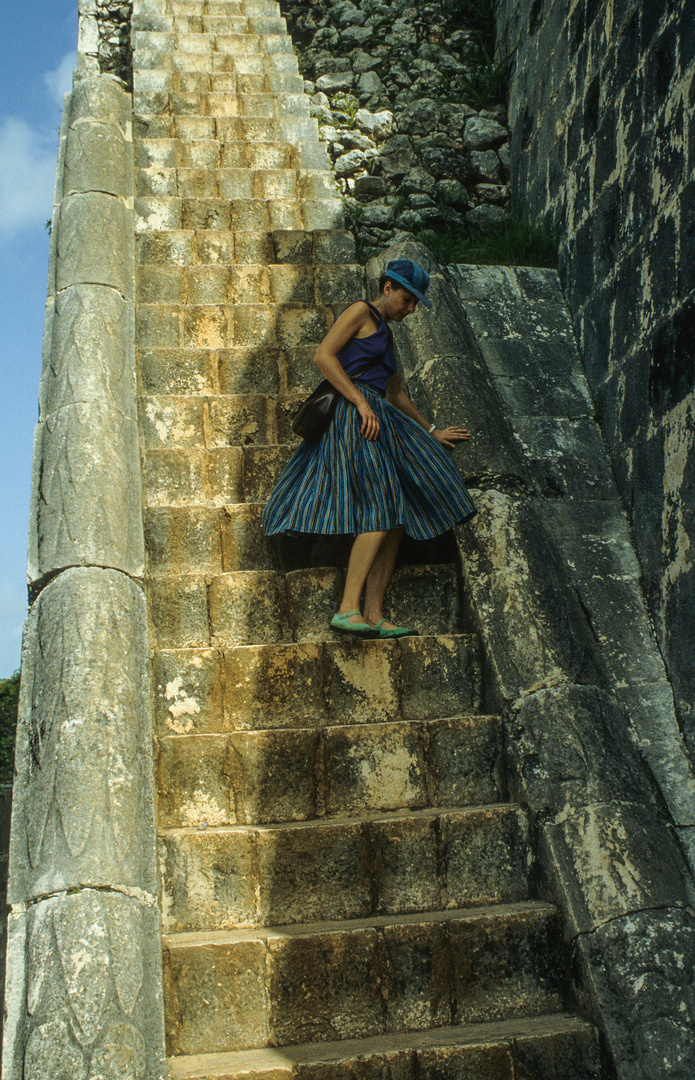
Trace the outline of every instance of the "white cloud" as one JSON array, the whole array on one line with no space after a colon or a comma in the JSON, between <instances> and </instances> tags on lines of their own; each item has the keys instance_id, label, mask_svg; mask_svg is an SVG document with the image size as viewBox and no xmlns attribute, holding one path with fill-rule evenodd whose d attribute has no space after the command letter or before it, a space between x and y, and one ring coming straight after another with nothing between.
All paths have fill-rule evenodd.
<instances>
[{"instance_id":1,"label":"white cloud","mask_svg":"<svg viewBox=\"0 0 695 1080\"><path fill-rule=\"evenodd\" d=\"M55 103L62 108L64 94L71 90L73 71L77 63L77 54L74 50L64 56L57 68L44 74L44 82Z\"/></svg>"},{"instance_id":2,"label":"white cloud","mask_svg":"<svg viewBox=\"0 0 695 1080\"><path fill-rule=\"evenodd\" d=\"M0 240L8 239L25 228L41 226L51 217L57 157L57 141L55 135L48 136L34 129L22 119L15 117L6 117L0 124Z\"/></svg>"}]
</instances>

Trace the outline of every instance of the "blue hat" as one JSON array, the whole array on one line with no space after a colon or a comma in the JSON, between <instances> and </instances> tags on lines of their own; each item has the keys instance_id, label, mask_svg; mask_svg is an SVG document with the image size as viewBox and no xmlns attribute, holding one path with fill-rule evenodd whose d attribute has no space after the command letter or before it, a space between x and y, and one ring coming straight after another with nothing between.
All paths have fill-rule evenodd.
<instances>
[{"instance_id":1,"label":"blue hat","mask_svg":"<svg viewBox=\"0 0 695 1080\"><path fill-rule=\"evenodd\" d=\"M418 265L407 259L399 259L388 263L384 272L386 277L401 284L429 309L433 304L424 295L428 288L430 280L429 274Z\"/></svg>"}]
</instances>

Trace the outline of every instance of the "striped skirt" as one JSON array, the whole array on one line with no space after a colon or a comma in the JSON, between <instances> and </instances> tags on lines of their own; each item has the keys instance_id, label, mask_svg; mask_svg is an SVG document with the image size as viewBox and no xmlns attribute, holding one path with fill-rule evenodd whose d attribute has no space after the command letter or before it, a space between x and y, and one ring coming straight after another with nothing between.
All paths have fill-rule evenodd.
<instances>
[{"instance_id":1,"label":"striped skirt","mask_svg":"<svg viewBox=\"0 0 695 1080\"><path fill-rule=\"evenodd\" d=\"M473 516L477 511L449 452L418 424L390 404L373 387L359 383L380 423L380 433L376 441L368 441L360 432L361 421L357 409L341 396L332 422L318 442L303 441L286 466L263 513L263 527L266 535L281 534L356 534L403 527L407 534L417 540L432 539Z\"/></svg>"}]
</instances>

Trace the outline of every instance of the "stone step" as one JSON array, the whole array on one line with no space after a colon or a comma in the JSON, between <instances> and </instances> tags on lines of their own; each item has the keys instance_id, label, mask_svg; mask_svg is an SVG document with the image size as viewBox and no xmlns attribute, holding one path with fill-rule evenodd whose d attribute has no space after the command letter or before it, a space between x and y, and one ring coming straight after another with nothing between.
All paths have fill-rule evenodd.
<instances>
[{"instance_id":1,"label":"stone step","mask_svg":"<svg viewBox=\"0 0 695 1080\"><path fill-rule=\"evenodd\" d=\"M226 395L183 397L141 397L140 402L142 429L146 449L194 447L216 449L246 446L299 445L299 439L291 430L292 418L306 394L302 392L279 397L260 395ZM176 355L185 361L188 351L180 349L180 336L190 336L189 348L196 352L214 349L225 356L230 350L225 347L233 333L227 320L233 318L231 307L210 307L209 321L205 321L206 310L193 309L195 320L191 317L191 309L185 309L190 320L181 327L178 312L161 305L139 305L139 313L141 350L147 351L151 364L155 358L147 347L153 339L171 343L165 353L165 364ZM313 336L310 325L304 336L314 349L320 338ZM302 342L302 335L298 334L296 340ZM275 341L268 348L274 350ZM292 347L288 336L287 344Z\"/></svg>"},{"instance_id":2,"label":"stone step","mask_svg":"<svg viewBox=\"0 0 695 1080\"><path fill-rule=\"evenodd\" d=\"M229 197L181 197L172 195L142 196L135 197L135 233L167 230L174 231L193 229L250 232L257 234L268 234L275 230L290 231L341 230L344 224L343 205L337 196L300 200L296 198L263 200L255 199L233 198ZM224 184L224 177L219 174L210 178L209 185Z\"/></svg>"},{"instance_id":3,"label":"stone step","mask_svg":"<svg viewBox=\"0 0 695 1080\"><path fill-rule=\"evenodd\" d=\"M251 169L262 170L291 169L329 171L330 167L326 144L317 142L313 137L292 141L273 141L261 136L255 137L252 143L237 139L222 142L216 136L216 126L213 118L198 118L143 115L136 120L142 133L136 144L136 155L140 144L145 141L149 149L151 144L161 143L161 157L170 154L168 167ZM196 127L191 137L181 134L181 120L200 119L212 122Z\"/></svg>"},{"instance_id":4,"label":"stone step","mask_svg":"<svg viewBox=\"0 0 695 1080\"><path fill-rule=\"evenodd\" d=\"M305 231L343 229L344 211L339 197L332 193L304 198L296 195L292 197L248 198L238 194L239 186L238 169L222 169L206 172L202 170L155 170L138 171L138 195L135 200L136 232L165 229L172 231L191 229L213 229L236 232L270 233L274 230Z\"/></svg>"},{"instance_id":5,"label":"stone step","mask_svg":"<svg viewBox=\"0 0 695 1080\"><path fill-rule=\"evenodd\" d=\"M602 1072L596 1032L590 1025L575 1016L559 1013L552 1014L375 1037L359 1040L345 1040L224 1053L173 1057L168 1062L170 1080L298 1080L353 1080L382 1080L393 1077L399 1080L539 1080L601 1080Z\"/></svg>"},{"instance_id":6,"label":"stone step","mask_svg":"<svg viewBox=\"0 0 695 1080\"><path fill-rule=\"evenodd\" d=\"M237 578L240 573L292 570L287 575L286 587L291 591L295 588L293 581L300 575L302 589L308 590L301 599L302 611L294 611L294 600L290 601L290 621L295 634L300 633L303 640L312 640L317 633L324 639L323 627L335 611L334 604L342 592L343 546L336 544L336 553L330 566L317 566L313 561L312 539L302 542L307 556L303 566L293 558L289 565L284 552L285 538L264 537L261 521L264 503L234 503L221 508L212 506L177 506L149 507L145 513L145 533L149 575L154 578L186 574L216 574L230 579L229 587L236 590L245 587ZM422 633L455 633L461 630L461 611L456 570L451 564L439 563L432 566L407 566L400 569L389 589L389 603L400 613L399 618L413 620ZM249 579L249 587L254 587L254 579ZM408 588L410 597L403 595Z\"/></svg>"},{"instance_id":7,"label":"stone step","mask_svg":"<svg viewBox=\"0 0 695 1080\"><path fill-rule=\"evenodd\" d=\"M168 1052L173 1055L218 1052L376 1036L544 1014L561 1011L556 959L557 915L553 906L531 903L339 924L321 924L264 930L180 935L166 939L165 952Z\"/></svg>"},{"instance_id":8,"label":"stone step","mask_svg":"<svg viewBox=\"0 0 695 1080\"><path fill-rule=\"evenodd\" d=\"M282 551L275 552L272 539L263 544L263 550L253 555L253 540L243 533L247 523L243 514L217 517L220 512L193 509L180 527L168 529L172 518L150 517L162 511L149 511L146 530L153 596L155 629L170 612L164 597L169 598L175 581L183 588L203 587L200 575L207 575L207 611L213 643L225 647L248 644L264 644L336 640L336 632L329 628L330 620L338 607L343 587L343 570L339 567L306 567L282 573ZM460 635L462 619L455 570L446 564L403 568L395 575L389 589L388 606L400 622L418 629L423 637ZM275 567L259 565L254 569L221 571L221 565L236 561L242 565L276 563ZM241 504L240 509L254 511L252 520L259 523L261 506Z\"/></svg>"},{"instance_id":9,"label":"stone step","mask_svg":"<svg viewBox=\"0 0 695 1080\"><path fill-rule=\"evenodd\" d=\"M178 595L182 615L163 626L155 608L159 637L168 638L172 645L156 650L153 661L155 723L159 736L354 725L411 721L418 722L469 715L481 709L481 671L477 639L469 635L446 635L355 643L335 635L331 641L210 648L209 641L201 646L184 648L174 639L203 633L196 623L200 594L194 591L199 582L181 581L179 595L171 591L170 607L176 615ZM398 594L398 571L393 589L399 608L405 606ZM154 588L159 605L164 589L156 582Z\"/></svg>"},{"instance_id":10,"label":"stone step","mask_svg":"<svg viewBox=\"0 0 695 1080\"><path fill-rule=\"evenodd\" d=\"M173 117L180 116L221 119L238 118L241 122L248 119L262 120L273 130L272 125L309 117L309 99L303 92L275 94L271 93L203 92L195 90L148 88L141 84L153 81L150 77L154 72L144 72L135 79L134 108L137 113L167 112ZM313 124L301 127L305 138L313 131Z\"/></svg>"},{"instance_id":11,"label":"stone step","mask_svg":"<svg viewBox=\"0 0 695 1080\"><path fill-rule=\"evenodd\" d=\"M268 824L401 810L466 806L499 802L504 796L501 726L498 718L476 716L423 722L398 722L328 727L160 737L158 749L158 820L161 828L196 828L202 825Z\"/></svg>"},{"instance_id":12,"label":"stone step","mask_svg":"<svg viewBox=\"0 0 695 1080\"><path fill-rule=\"evenodd\" d=\"M192 195L205 198L222 197L226 199L260 201L284 199L293 200L336 199L335 177L328 170L318 169L312 170L288 168L229 168L219 165L221 148L217 141L200 141L193 145L184 146L176 140L141 140L137 149L141 164L136 173L136 192L139 196L158 195L188 197Z\"/></svg>"},{"instance_id":13,"label":"stone step","mask_svg":"<svg viewBox=\"0 0 695 1080\"><path fill-rule=\"evenodd\" d=\"M136 260L138 264L174 266L207 265L223 263L237 266L287 264L298 265L352 263L356 261L354 236L345 230L316 230L312 232L278 229L262 233L256 232L206 229L170 229L161 225L136 236ZM153 343L153 347L161 347L164 343L160 341Z\"/></svg>"},{"instance_id":14,"label":"stone step","mask_svg":"<svg viewBox=\"0 0 695 1080\"><path fill-rule=\"evenodd\" d=\"M146 57L140 56L140 66L134 77L135 85L139 91L196 92L200 94L221 93L240 95L251 94L255 95L271 93L300 95L304 93L304 81L297 71L263 70L262 64L259 71L240 72L239 67L257 67L248 63L236 65L234 72L174 71L172 67L162 67L159 62L160 56L152 52Z\"/></svg>"},{"instance_id":15,"label":"stone step","mask_svg":"<svg viewBox=\"0 0 695 1080\"><path fill-rule=\"evenodd\" d=\"M235 305L245 317L258 314L247 305L250 297L258 302L252 308L266 308L268 317L272 317L273 305L294 305L284 310L276 309L278 317L295 310L296 305L319 309L339 305L346 306L360 296L363 285L364 271L360 265L325 266L282 264L240 266L227 261L187 267L140 264L137 270L137 295L140 304L188 305L195 308L201 305ZM243 346L246 350L268 347L265 341ZM322 377L313 364L313 384ZM309 346L294 346L295 350ZM265 381L259 372L261 384Z\"/></svg>"},{"instance_id":16,"label":"stone step","mask_svg":"<svg viewBox=\"0 0 695 1080\"><path fill-rule=\"evenodd\" d=\"M270 925L299 923L402 915L521 901L529 896L529 868L528 829L524 813L514 805L502 804L483 807L366 814L351 819L282 824L208 827L203 819L199 828L159 829L164 925L166 932L194 932Z\"/></svg>"},{"instance_id":17,"label":"stone step","mask_svg":"<svg viewBox=\"0 0 695 1080\"><path fill-rule=\"evenodd\" d=\"M185 142L197 140L216 140L226 143L254 141L264 143L302 144L308 142L326 152L325 144L319 144L317 120L306 116L279 117L275 119L250 116L223 116L217 117L182 114L174 115L144 108L142 102L133 104L138 128L145 137L177 138ZM299 162L296 167L315 168L329 168L331 165L317 165ZM226 160L221 163L229 167L242 167L233 160Z\"/></svg>"},{"instance_id":18,"label":"stone step","mask_svg":"<svg viewBox=\"0 0 695 1080\"><path fill-rule=\"evenodd\" d=\"M247 396L259 393L272 396L305 395L317 385L320 376L313 362L315 347L311 345L283 349L264 346L224 349L185 349L149 347L137 349L140 378L145 396ZM184 463L176 464L176 456L190 451L171 449L169 462L152 475L158 477L156 499L159 503L197 502L194 489L185 495ZM249 287L262 289L265 285L256 282L272 282L271 288L285 287L281 275L274 277L274 272L288 270L290 282L294 273L308 268L286 264L267 268L249 267L230 267L230 281L243 281L248 271ZM151 265L147 269L146 287L140 279L139 295L146 301L152 298L149 289L160 288L165 296L168 288L174 297L180 287L180 268ZM258 461L250 467L255 471L272 469L274 456L285 447L249 445L246 449L255 456L267 455L268 465ZM174 484L171 498L167 498L161 485L168 474ZM220 505L240 499L222 498ZM210 264L195 270L218 269ZM351 267L346 267L345 277L349 280ZM246 487L247 495L254 489ZM327 268L330 275L334 268Z\"/></svg>"}]
</instances>

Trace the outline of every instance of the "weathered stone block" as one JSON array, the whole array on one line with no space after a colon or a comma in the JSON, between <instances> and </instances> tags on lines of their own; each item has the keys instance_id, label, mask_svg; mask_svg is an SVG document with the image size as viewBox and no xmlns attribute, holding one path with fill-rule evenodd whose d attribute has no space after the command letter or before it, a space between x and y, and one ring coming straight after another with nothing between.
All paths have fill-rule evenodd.
<instances>
[{"instance_id":1,"label":"weathered stone block","mask_svg":"<svg viewBox=\"0 0 695 1080\"><path fill-rule=\"evenodd\" d=\"M214 578L209 586L210 628L214 642L224 646L273 643L288 640L287 606L284 576L271 571L243 571L232 573L227 573Z\"/></svg>"},{"instance_id":2,"label":"weathered stone block","mask_svg":"<svg viewBox=\"0 0 695 1080\"><path fill-rule=\"evenodd\" d=\"M411 566L400 568L394 574L387 593L387 609L398 624L414 627L423 635L459 633L461 629L461 616L459 590L458 568L450 564Z\"/></svg>"},{"instance_id":3,"label":"weathered stone block","mask_svg":"<svg viewBox=\"0 0 695 1080\"><path fill-rule=\"evenodd\" d=\"M355 248L355 241L353 236L350 232L338 230L317 230L313 232L314 246L314 259L317 264L339 264L346 263L353 264L357 263Z\"/></svg>"},{"instance_id":4,"label":"weathered stone block","mask_svg":"<svg viewBox=\"0 0 695 1080\"><path fill-rule=\"evenodd\" d=\"M657 819L653 809L633 804L612 802L582 807L568 814L562 822L544 824L542 831L542 858L553 885L562 897L571 935L592 930L599 924L639 910L692 903L691 889L685 875L681 852L667 826Z\"/></svg>"},{"instance_id":5,"label":"weathered stone block","mask_svg":"<svg viewBox=\"0 0 695 1080\"><path fill-rule=\"evenodd\" d=\"M448 636L405 638L397 641L397 684L400 701L401 714L404 719L432 719L438 717L457 716L469 709L478 709L480 700L480 672L476 646L468 636Z\"/></svg>"},{"instance_id":6,"label":"weathered stone block","mask_svg":"<svg viewBox=\"0 0 695 1080\"><path fill-rule=\"evenodd\" d=\"M273 421L270 401L263 395L236 395L228 397L219 396L210 401L210 443L213 447L234 446L243 446L256 443L266 443L273 442Z\"/></svg>"},{"instance_id":7,"label":"weathered stone block","mask_svg":"<svg viewBox=\"0 0 695 1080\"><path fill-rule=\"evenodd\" d=\"M457 537L462 551L464 580L482 619L487 619L491 671L497 694L510 702L530 688L551 680L593 681L601 686L605 681L605 670L585 615L574 592L569 586L566 567L546 538L535 510L529 503L492 490L475 497L479 512L472 525L457 529Z\"/></svg>"},{"instance_id":8,"label":"weathered stone block","mask_svg":"<svg viewBox=\"0 0 695 1080\"><path fill-rule=\"evenodd\" d=\"M138 264L157 264L183 266L189 265L193 260L193 232L180 230L166 231L162 227L153 233L143 232L136 238L136 253Z\"/></svg>"},{"instance_id":9,"label":"weathered stone block","mask_svg":"<svg viewBox=\"0 0 695 1080\"><path fill-rule=\"evenodd\" d=\"M364 826L359 822L325 822L266 829L257 833L259 921L267 926L364 918L369 914L371 907L367 838Z\"/></svg>"},{"instance_id":10,"label":"weathered stone block","mask_svg":"<svg viewBox=\"0 0 695 1080\"><path fill-rule=\"evenodd\" d=\"M154 707L155 724L160 738L170 735L187 735L202 732L213 732L221 730L222 707L223 703L222 655L212 650L158 650L153 661Z\"/></svg>"},{"instance_id":11,"label":"weathered stone block","mask_svg":"<svg viewBox=\"0 0 695 1080\"><path fill-rule=\"evenodd\" d=\"M149 507L145 512L145 534L149 568L154 573L165 571L170 573L190 571L192 567L199 573L219 573L222 568L222 553L221 536L222 512L206 507L164 507Z\"/></svg>"},{"instance_id":12,"label":"weathered stone block","mask_svg":"<svg viewBox=\"0 0 695 1080\"><path fill-rule=\"evenodd\" d=\"M181 267L165 267L157 265L138 266L136 273L136 285L138 302L144 304L152 304L181 305L184 300L184 276Z\"/></svg>"},{"instance_id":13,"label":"weathered stone block","mask_svg":"<svg viewBox=\"0 0 695 1080\"><path fill-rule=\"evenodd\" d=\"M281 446L259 447L249 446L243 448L241 469L243 492L243 498L250 502L259 502L264 503L270 496L279 478L282 471L288 463L292 451L289 446Z\"/></svg>"},{"instance_id":14,"label":"weathered stone block","mask_svg":"<svg viewBox=\"0 0 695 1080\"><path fill-rule=\"evenodd\" d=\"M451 958L449 954L447 928L444 923L414 924L385 926L380 935L385 981L385 1027L387 1031L420 1030L445 1026L451 1023L452 977Z\"/></svg>"},{"instance_id":15,"label":"weathered stone block","mask_svg":"<svg viewBox=\"0 0 695 1080\"><path fill-rule=\"evenodd\" d=\"M433 801L439 806L463 806L478 803L494 803L502 800L505 791L503 751L503 728L499 718L472 716L440 720L428 724L428 769Z\"/></svg>"},{"instance_id":16,"label":"weathered stone block","mask_svg":"<svg viewBox=\"0 0 695 1080\"><path fill-rule=\"evenodd\" d=\"M528 844L528 827L524 815L517 807L479 807L442 816L440 830L442 847L441 864L444 868L445 882L443 892L446 907L468 907L473 905L510 903L526 899L528 895L531 856Z\"/></svg>"},{"instance_id":17,"label":"weathered stone block","mask_svg":"<svg viewBox=\"0 0 695 1080\"><path fill-rule=\"evenodd\" d=\"M307 727L320 724L325 714L323 683L323 648L316 644L300 644L252 646L230 649L225 654L225 682L224 725L226 730L303 726Z\"/></svg>"},{"instance_id":18,"label":"weathered stone block","mask_svg":"<svg viewBox=\"0 0 695 1080\"><path fill-rule=\"evenodd\" d=\"M417 725L383 724L371 724L367 727L339 727L326 731L325 754L326 811L330 814L418 808L427 805L425 754L424 735Z\"/></svg>"},{"instance_id":19,"label":"weathered stone block","mask_svg":"<svg viewBox=\"0 0 695 1080\"><path fill-rule=\"evenodd\" d=\"M691 913L674 907L658 910L634 911L599 926L591 933L580 937L579 948L582 966L593 991L602 1004L602 1025L614 1060L618 1062L621 1076L642 1080L668 1075L686 1080L692 1068L694 1013L695 1008L692 975L694 965L695 929Z\"/></svg>"},{"instance_id":20,"label":"weathered stone block","mask_svg":"<svg viewBox=\"0 0 695 1080\"><path fill-rule=\"evenodd\" d=\"M274 1005L272 1026L275 1040L281 1043L289 1043L346 1038L366 1038L379 1034L382 1029L382 1010L376 959L377 935L373 929L366 928L344 932L292 938L268 937L268 945L272 966L270 993ZM349 955L349 966L344 960Z\"/></svg>"},{"instance_id":21,"label":"weathered stone block","mask_svg":"<svg viewBox=\"0 0 695 1080\"><path fill-rule=\"evenodd\" d=\"M393 719L397 715L398 703L395 663L397 644L392 641L375 641L354 641L326 645L328 686L327 691L327 700L329 712L334 722L356 724L383 722Z\"/></svg>"},{"instance_id":22,"label":"weathered stone block","mask_svg":"<svg viewBox=\"0 0 695 1080\"><path fill-rule=\"evenodd\" d=\"M452 920L449 931L452 957L455 1004L454 1023L482 1022L504 1017L539 1015L558 1011L561 1006L559 987L559 971L554 944L557 935L556 912L545 904L530 905L498 910L495 914L473 914ZM502 955L506 962L500 964Z\"/></svg>"},{"instance_id":23,"label":"weathered stone block","mask_svg":"<svg viewBox=\"0 0 695 1080\"><path fill-rule=\"evenodd\" d=\"M222 1052L265 1045L270 1037L268 996L266 984L266 947L262 941L240 941L210 945L191 943L188 947L179 941L169 944L165 951L165 981L167 992L167 1049L170 1054L188 1054L204 1052L212 1045Z\"/></svg>"},{"instance_id":24,"label":"weathered stone block","mask_svg":"<svg viewBox=\"0 0 695 1080\"><path fill-rule=\"evenodd\" d=\"M134 290L132 266L133 238L132 214L120 199L96 192L66 196L62 201L58 223L56 286L59 291L73 285L87 284L106 285L118 290L126 299L132 299ZM94 242L95 235L100 241Z\"/></svg>"},{"instance_id":25,"label":"weathered stone block","mask_svg":"<svg viewBox=\"0 0 695 1080\"><path fill-rule=\"evenodd\" d=\"M255 892L256 878L255 871L256 863L254 839L247 829L227 828L220 830L184 830L163 832L160 838L160 859L162 878L163 932L198 931L203 929L207 932L250 925L256 920L257 900Z\"/></svg>"},{"instance_id":26,"label":"weathered stone block","mask_svg":"<svg viewBox=\"0 0 695 1080\"><path fill-rule=\"evenodd\" d=\"M35 449L28 568L29 580L37 581L53 571L69 566L90 564L115 567L137 576L142 576L144 555L141 502L141 475L136 424L114 408L98 403L87 402L67 406L50 415L38 428Z\"/></svg>"},{"instance_id":27,"label":"weathered stone block","mask_svg":"<svg viewBox=\"0 0 695 1080\"><path fill-rule=\"evenodd\" d=\"M641 763L632 747L627 715L610 695L593 687L559 686L537 691L524 697L513 706L506 730L512 768L511 788L531 811L542 818L613 800L636 801L646 800L655 808Z\"/></svg>"},{"instance_id":28,"label":"weathered stone block","mask_svg":"<svg viewBox=\"0 0 695 1080\"><path fill-rule=\"evenodd\" d=\"M182 199L166 196L135 196L135 228L137 233L151 233L186 230L195 228L194 224L184 224L182 213Z\"/></svg>"},{"instance_id":29,"label":"weathered stone block","mask_svg":"<svg viewBox=\"0 0 695 1080\"><path fill-rule=\"evenodd\" d=\"M212 390L215 378L216 353L208 349L166 349L151 348L137 350L142 387L146 394L161 395L177 394L184 396L195 394L208 394ZM173 302L182 285L177 271L164 271L164 293L171 287ZM159 292L161 281L157 275L149 280ZM149 271L161 268L148 267Z\"/></svg>"},{"instance_id":30,"label":"weathered stone block","mask_svg":"<svg viewBox=\"0 0 695 1080\"><path fill-rule=\"evenodd\" d=\"M69 102L69 116L71 125L81 119L95 118L118 126L124 130L131 119L131 103L120 82L109 75L93 78L82 79L74 85Z\"/></svg>"},{"instance_id":31,"label":"weathered stone block","mask_svg":"<svg viewBox=\"0 0 695 1080\"><path fill-rule=\"evenodd\" d=\"M144 462L144 471L147 505L151 507L179 505L195 505L206 501L206 457L200 450L154 449L147 452Z\"/></svg>"},{"instance_id":32,"label":"weathered stone block","mask_svg":"<svg viewBox=\"0 0 695 1080\"><path fill-rule=\"evenodd\" d=\"M297 641L328 640L336 641L336 634L329 629L330 620L338 609L343 587L343 573L337 568L300 569L289 573L286 578L289 616L293 639Z\"/></svg>"},{"instance_id":33,"label":"weathered stone block","mask_svg":"<svg viewBox=\"0 0 695 1080\"><path fill-rule=\"evenodd\" d=\"M278 560L273 539L264 536L260 522L263 506L259 503L240 503L236 505L225 507L221 521L222 558L224 570L228 572L240 570L269 570L278 568Z\"/></svg>"},{"instance_id":34,"label":"weathered stone block","mask_svg":"<svg viewBox=\"0 0 695 1080\"><path fill-rule=\"evenodd\" d=\"M56 296L51 328L50 351L48 362L42 373L39 393L41 419L62 406L79 402L98 402L117 409L130 420L135 420L135 372L132 354L133 330L133 307L112 289L93 285L79 285L65 289Z\"/></svg>"},{"instance_id":35,"label":"weathered stone block","mask_svg":"<svg viewBox=\"0 0 695 1080\"><path fill-rule=\"evenodd\" d=\"M139 429L146 449L195 447L204 445L204 403L201 398L171 397L144 397L140 399L139 418Z\"/></svg>"},{"instance_id":36,"label":"weathered stone block","mask_svg":"<svg viewBox=\"0 0 695 1080\"><path fill-rule=\"evenodd\" d=\"M224 395L249 395L254 393L272 395L277 394L279 387L279 364L282 356L277 350L266 347L245 347L222 350L217 354L218 373L220 393ZM232 274L247 268L233 268Z\"/></svg>"},{"instance_id":37,"label":"weathered stone block","mask_svg":"<svg viewBox=\"0 0 695 1080\"><path fill-rule=\"evenodd\" d=\"M207 349L216 349L225 348L233 343L233 326L231 310L223 305L206 304L197 306L188 305L183 309L182 342L184 346L189 347Z\"/></svg>"},{"instance_id":38,"label":"weathered stone block","mask_svg":"<svg viewBox=\"0 0 695 1080\"><path fill-rule=\"evenodd\" d=\"M12 836L10 902L15 903L78 885L139 888L155 894L153 790L151 780L151 736L144 718L149 694L146 664L147 634L144 598L139 588L124 574L100 569L70 569L48 584L31 610L25 635L21 712L18 734Z\"/></svg>"},{"instance_id":39,"label":"weathered stone block","mask_svg":"<svg viewBox=\"0 0 695 1080\"><path fill-rule=\"evenodd\" d=\"M210 627L208 617L208 604L206 584L203 579L178 576L170 579L151 579L149 591L149 605L154 633L154 644L159 648L203 648L210 645Z\"/></svg>"},{"instance_id":40,"label":"weathered stone block","mask_svg":"<svg viewBox=\"0 0 695 1080\"><path fill-rule=\"evenodd\" d=\"M370 870L374 897L373 908L376 915L389 915L441 910L442 902L439 859L441 846L438 839L438 819L433 815L411 815L406 817L386 818L372 823L368 826Z\"/></svg>"},{"instance_id":41,"label":"weathered stone block","mask_svg":"<svg viewBox=\"0 0 695 1080\"><path fill-rule=\"evenodd\" d=\"M182 308L178 305L161 303L149 304L141 302L137 308L136 341L140 348L177 348L182 344L181 325Z\"/></svg>"}]
</instances>

